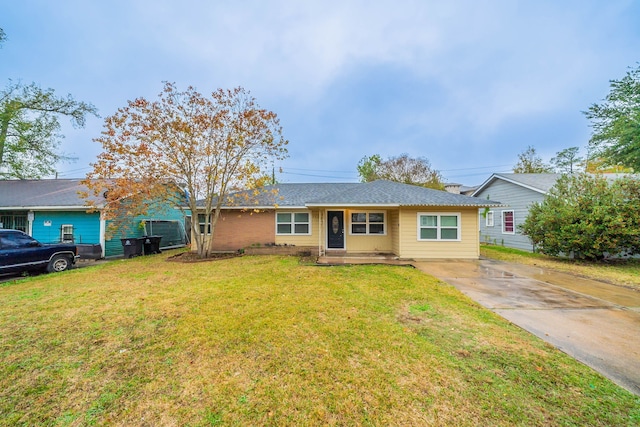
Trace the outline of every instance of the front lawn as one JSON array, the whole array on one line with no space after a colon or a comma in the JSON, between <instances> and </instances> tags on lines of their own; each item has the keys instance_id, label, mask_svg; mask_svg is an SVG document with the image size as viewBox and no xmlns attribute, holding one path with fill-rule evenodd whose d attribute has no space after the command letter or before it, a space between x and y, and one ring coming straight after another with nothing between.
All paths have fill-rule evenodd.
<instances>
[{"instance_id":1,"label":"front lawn","mask_svg":"<svg viewBox=\"0 0 640 427\"><path fill-rule=\"evenodd\" d=\"M166 262L166 253L0 284L0 425L188 425L193 426L238 425L407 425L505 426L520 425L636 425L640 423L640 399L548 345L472 302L456 289L410 267L378 266L320 267L300 264L297 258L258 256L188 264Z\"/></svg>"}]
</instances>

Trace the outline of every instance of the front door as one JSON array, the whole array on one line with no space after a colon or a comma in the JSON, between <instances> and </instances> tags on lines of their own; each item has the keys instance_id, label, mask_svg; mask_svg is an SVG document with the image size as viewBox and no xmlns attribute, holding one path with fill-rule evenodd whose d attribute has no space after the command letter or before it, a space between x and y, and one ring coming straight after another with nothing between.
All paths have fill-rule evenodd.
<instances>
[{"instance_id":1,"label":"front door","mask_svg":"<svg viewBox=\"0 0 640 427\"><path fill-rule=\"evenodd\" d=\"M327 249L345 249L344 230L344 211L327 211Z\"/></svg>"}]
</instances>

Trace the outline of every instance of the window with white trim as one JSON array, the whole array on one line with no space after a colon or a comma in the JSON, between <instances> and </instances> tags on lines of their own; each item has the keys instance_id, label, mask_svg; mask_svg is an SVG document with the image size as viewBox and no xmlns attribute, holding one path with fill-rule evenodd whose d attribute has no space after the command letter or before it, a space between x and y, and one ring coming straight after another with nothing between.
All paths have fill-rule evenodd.
<instances>
[{"instance_id":1,"label":"window with white trim","mask_svg":"<svg viewBox=\"0 0 640 427\"><path fill-rule=\"evenodd\" d=\"M363 211L361 212L352 212L350 217L351 221L351 229L350 227L351 234L372 235L382 235L386 234L385 219L385 212L373 212Z\"/></svg>"},{"instance_id":2,"label":"window with white trim","mask_svg":"<svg viewBox=\"0 0 640 427\"><path fill-rule=\"evenodd\" d=\"M494 212L492 211L488 211L487 213L486 211L485 223L486 227L493 227L494 225Z\"/></svg>"},{"instance_id":3,"label":"window with white trim","mask_svg":"<svg viewBox=\"0 0 640 427\"><path fill-rule=\"evenodd\" d=\"M73 229L73 225L69 224L65 224L61 226L61 234L60 241L63 243L72 243L74 242Z\"/></svg>"},{"instance_id":4,"label":"window with white trim","mask_svg":"<svg viewBox=\"0 0 640 427\"><path fill-rule=\"evenodd\" d=\"M513 209L508 211L502 211L502 234L515 234L515 215Z\"/></svg>"},{"instance_id":5,"label":"window with white trim","mask_svg":"<svg viewBox=\"0 0 640 427\"><path fill-rule=\"evenodd\" d=\"M204 214L198 214L198 220L199 224L200 234L204 234L210 235L211 233L211 221L209 221L209 224L206 224L206 215ZM207 229L205 234L205 224L206 225L207 225Z\"/></svg>"},{"instance_id":6,"label":"window with white trim","mask_svg":"<svg viewBox=\"0 0 640 427\"><path fill-rule=\"evenodd\" d=\"M459 213L418 213L418 240L425 241L433 240L438 241L457 241L461 240L461 217Z\"/></svg>"},{"instance_id":7,"label":"window with white trim","mask_svg":"<svg viewBox=\"0 0 640 427\"><path fill-rule=\"evenodd\" d=\"M276 212L276 234L281 235L293 234L300 235L311 235L311 220L309 212Z\"/></svg>"}]
</instances>

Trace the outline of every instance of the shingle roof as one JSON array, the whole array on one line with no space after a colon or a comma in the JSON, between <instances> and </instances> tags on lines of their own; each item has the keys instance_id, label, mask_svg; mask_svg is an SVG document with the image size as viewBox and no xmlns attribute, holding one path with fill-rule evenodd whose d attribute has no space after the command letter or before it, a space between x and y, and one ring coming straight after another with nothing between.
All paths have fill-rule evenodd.
<instances>
[{"instance_id":1,"label":"shingle roof","mask_svg":"<svg viewBox=\"0 0 640 427\"><path fill-rule=\"evenodd\" d=\"M477 207L499 206L500 203L418 186L398 183L389 181L380 180L367 183L304 183L292 184L286 183L267 186L259 190L249 190L232 194L226 206L231 207L270 207L276 205L280 207L347 206L457 206Z\"/></svg>"},{"instance_id":2,"label":"shingle roof","mask_svg":"<svg viewBox=\"0 0 640 427\"><path fill-rule=\"evenodd\" d=\"M87 202L78 195L78 191L87 191L86 187L80 184L81 179L51 179L47 180L0 180L0 208L37 208L56 207L79 208L86 208Z\"/></svg>"},{"instance_id":3,"label":"shingle roof","mask_svg":"<svg viewBox=\"0 0 640 427\"><path fill-rule=\"evenodd\" d=\"M498 205L500 203L476 199L471 197L423 187L381 180L365 183L352 188L320 198L315 198L308 201L307 205L387 205L410 206L463 206Z\"/></svg>"}]
</instances>

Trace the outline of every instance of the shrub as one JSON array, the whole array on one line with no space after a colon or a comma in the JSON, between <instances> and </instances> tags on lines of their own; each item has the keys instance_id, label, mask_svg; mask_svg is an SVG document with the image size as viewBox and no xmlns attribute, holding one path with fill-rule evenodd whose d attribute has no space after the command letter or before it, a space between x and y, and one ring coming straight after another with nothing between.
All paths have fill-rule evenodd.
<instances>
[{"instance_id":1,"label":"shrub","mask_svg":"<svg viewBox=\"0 0 640 427\"><path fill-rule=\"evenodd\" d=\"M538 251L551 256L565 255L580 259L599 260L614 256L634 255L640 253L640 180L630 177L622 177L610 182L602 175L577 174L563 176L556 183L542 203L536 203L531 206L528 217L521 227L521 232L530 238Z\"/></svg>"}]
</instances>

